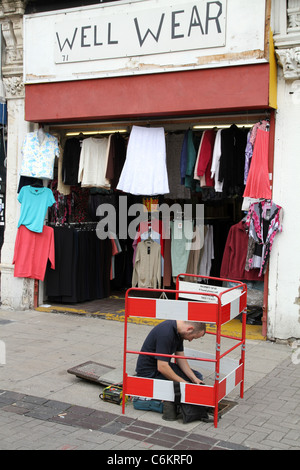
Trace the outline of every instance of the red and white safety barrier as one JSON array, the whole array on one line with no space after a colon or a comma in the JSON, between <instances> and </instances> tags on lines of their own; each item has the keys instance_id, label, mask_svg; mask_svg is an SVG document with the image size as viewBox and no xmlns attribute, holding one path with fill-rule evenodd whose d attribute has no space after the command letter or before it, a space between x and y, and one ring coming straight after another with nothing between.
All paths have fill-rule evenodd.
<instances>
[{"instance_id":1,"label":"red and white safety barrier","mask_svg":"<svg viewBox=\"0 0 300 470\"><path fill-rule=\"evenodd\" d=\"M127 351L127 322L129 317L144 317L148 318L193 321L216 324L216 351L214 359L199 356L197 361L208 361L215 366L215 378L214 385L199 385L187 383L180 383L182 402L206 406L214 408L214 424L217 428L218 412L218 403L240 383L240 396L243 397L244 377L245 344L247 293L246 285L237 281L232 281L234 287L228 288L205 284L193 283L185 281L180 281L178 276L176 284L176 290L151 289L151 292L159 296L163 293L176 293L176 300L163 298L151 298L136 296L148 290L135 288L128 290L126 294L125 309L124 353L123 376L123 398L127 395L146 397L161 400L174 401L173 381L162 380L126 375L126 357L127 353L140 354L140 351ZM221 326L237 316L244 312L242 324L242 338L227 337L240 342L221 354ZM221 363L229 352L242 345L240 362L235 361L232 367L226 366L226 376L220 379L220 369ZM125 411L125 399L123 399L122 408L123 415ZM188 278L189 274L179 275ZM217 278L204 277L207 280Z\"/></svg>"},{"instance_id":2,"label":"red and white safety barrier","mask_svg":"<svg viewBox=\"0 0 300 470\"><path fill-rule=\"evenodd\" d=\"M199 321L199 316L201 315L202 321L207 323L216 322L218 307L216 304L204 304L197 302L191 302L183 300L182 301L167 299L169 300L161 299L156 299L128 297L127 302L128 316L134 316L161 319L187 320L194 321Z\"/></svg>"},{"instance_id":3,"label":"red and white safety barrier","mask_svg":"<svg viewBox=\"0 0 300 470\"><path fill-rule=\"evenodd\" d=\"M127 376L126 383L126 394L134 396L146 397L159 400L174 401L174 395L173 382L171 381L155 379L144 378L132 376ZM181 402L186 403L198 404L200 405L213 407L215 402L214 390L214 386L190 384L181 382L180 384L181 394ZM199 390L200 386L202 390Z\"/></svg>"},{"instance_id":4,"label":"red and white safety barrier","mask_svg":"<svg viewBox=\"0 0 300 470\"><path fill-rule=\"evenodd\" d=\"M217 323L218 319L218 303L200 302L195 301L164 299L156 299L137 297L128 297L126 307L129 316L145 317L149 318L197 321L201 321L205 323ZM239 315L246 307L246 292L241 293L240 290L231 302L221 306L220 311L221 316L220 319L222 325ZM210 295L206 295L211 299L214 298ZM219 300L215 296L214 299Z\"/></svg>"},{"instance_id":5,"label":"red and white safety barrier","mask_svg":"<svg viewBox=\"0 0 300 470\"><path fill-rule=\"evenodd\" d=\"M173 382L165 380L154 379L131 376L127 376L126 381L126 394L133 396L147 397L153 399L159 400L174 401L174 395ZM200 385L185 383L180 383L181 395L181 403L189 403L211 407L215 407L215 386L207 385ZM243 366L242 364L236 369L231 372L219 382L218 395L218 403L235 388L243 379Z\"/></svg>"},{"instance_id":6,"label":"red and white safety barrier","mask_svg":"<svg viewBox=\"0 0 300 470\"><path fill-rule=\"evenodd\" d=\"M243 364L240 364L237 369L234 370L219 382L218 401L222 400L225 396L229 394L235 387L243 381Z\"/></svg>"}]
</instances>

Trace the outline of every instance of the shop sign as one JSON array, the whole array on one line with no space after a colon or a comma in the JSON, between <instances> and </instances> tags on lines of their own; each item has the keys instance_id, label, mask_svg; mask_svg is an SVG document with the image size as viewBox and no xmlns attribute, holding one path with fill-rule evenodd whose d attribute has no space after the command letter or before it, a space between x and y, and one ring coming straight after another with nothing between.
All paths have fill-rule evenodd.
<instances>
[{"instance_id":1,"label":"shop sign","mask_svg":"<svg viewBox=\"0 0 300 470\"><path fill-rule=\"evenodd\" d=\"M161 6L156 1L151 9L145 5L145 9L136 12L130 7L125 14L117 10L112 15L109 9L103 11L100 16L81 18L76 20L66 19L55 23L55 63L61 63L124 57L129 57L168 53L194 49L202 49L221 46L225 46L226 20L226 0L210 1L197 0L175 5Z\"/></svg>"},{"instance_id":2,"label":"shop sign","mask_svg":"<svg viewBox=\"0 0 300 470\"><path fill-rule=\"evenodd\" d=\"M24 15L24 84L31 83L46 82L164 72L250 63L265 61L266 15L266 3L270 0L171 0L120 0L122 1L28 15Z\"/></svg>"}]
</instances>

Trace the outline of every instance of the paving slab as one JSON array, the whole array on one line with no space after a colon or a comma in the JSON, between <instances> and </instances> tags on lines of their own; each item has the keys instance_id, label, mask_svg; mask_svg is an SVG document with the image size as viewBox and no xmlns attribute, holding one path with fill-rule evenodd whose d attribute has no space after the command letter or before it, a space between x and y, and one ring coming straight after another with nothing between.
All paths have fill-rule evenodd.
<instances>
[{"instance_id":1,"label":"paving slab","mask_svg":"<svg viewBox=\"0 0 300 470\"><path fill-rule=\"evenodd\" d=\"M68 369L88 361L94 361L112 367L122 367L124 325L123 321L112 321L102 317L38 311L14 311L0 310L0 339L6 345L6 363L0 367L1 386L0 395L0 449L42 448L57 449L67 448L71 449L96 448L110 451L118 449L140 451L172 449L177 450L223 449L230 450L245 449L299 449L300 409L300 365L292 360L292 348L287 344L279 344L255 339L246 341L245 390L244 399L239 398L239 386L234 390L229 399L236 401L236 405L223 415L215 429L212 423L196 422L185 425L179 420L167 425L159 413L136 410L129 400L123 416L121 406L100 400L99 395L103 389L101 385L84 380L68 373ZM128 335L130 345L138 350L153 325L144 324L129 324ZM213 351L215 346L211 335L207 335L196 343L196 349ZM37 442L30 434L35 427L46 431ZM134 368L136 356L129 359L128 367ZM49 426L58 432L50 432Z\"/></svg>"}]
</instances>

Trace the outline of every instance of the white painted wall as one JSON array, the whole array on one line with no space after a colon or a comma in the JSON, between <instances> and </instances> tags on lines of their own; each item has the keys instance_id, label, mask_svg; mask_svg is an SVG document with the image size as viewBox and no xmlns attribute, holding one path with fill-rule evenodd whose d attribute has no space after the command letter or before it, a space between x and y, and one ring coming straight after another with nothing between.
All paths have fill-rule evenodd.
<instances>
[{"instance_id":1,"label":"white painted wall","mask_svg":"<svg viewBox=\"0 0 300 470\"><path fill-rule=\"evenodd\" d=\"M300 190L299 178L300 174L300 148L299 144L300 134L300 81L285 81L282 69L278 67L278 110L276 116L274 163L273 201L283 207L283 232L275 237L270 260L268 308L268 337L281 339L300 338L300 300L299 296L300 262L300 221L299 212Z\"/></svg>"},{"instance_id":2,"label":"white painted wall","mask_svg":"<svg viewBox=\"0 0 300 470\"><path fill-rule=\"evenodd\" d=\"M1 251L1 307L5 309L7 308L18 309L27 309L33 307L34 293L34 280L30 279L17 278L13 277L14 265L12 265L15 241L17 232L17 223L19 219L20 211L20 204L17 199L17 192L19 180L19 170L21 163L21 147L26 133L30 131L30 123L24 121L24 97L16 98L7 99L8 118L7 153L7 178L5 206L6 214L4 241Z\"/></svg>"}]
</instances>

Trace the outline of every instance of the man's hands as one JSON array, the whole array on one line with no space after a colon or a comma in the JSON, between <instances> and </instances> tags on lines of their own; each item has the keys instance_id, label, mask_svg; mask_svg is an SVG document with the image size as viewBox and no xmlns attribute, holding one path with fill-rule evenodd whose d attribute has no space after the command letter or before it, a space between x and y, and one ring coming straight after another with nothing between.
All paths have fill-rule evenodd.
<instances>
[{"instance_id":1,"label":"man's hands","mask_svg":"<svg viewBox=\"0 0 300 470\"><path fill-rule=\"evenodd\" d=\"M203 381L201 380L197 377L196 376L193 371L190 367L187 360L184 358L179 358L181 359L177 359L177 363L180 368L190 380L192 383L197 384L203 384ZM177 352L176 355L184 356L184 352Z\"/></svg>"},{"instance_id":2,"label":"man's hands","mask_svg":"<svg viewBox=\"0 0 300 470\"><path fill-rule=\"evenodd\" d=\"M176 382L186 382L186 381L175 373L168 363L168 362L163 361L159 360L157 362L157 368L160 373L169 380Z\"/></svg>"},{"instance_id":3,"label":"man's hands","mask_svg":"<svg viewBox=\"0 0 300 470\"><path fill-rule=\"evenodd\" d=\"M204 382L196 377L196 380L192 382L194 383L197 384L204 384Z\"/></svg>"},{"instance_id":4,"label":"man's hands","mask_svg":"<svg viewBox=\"0 0 300 470\"><path fill-rule=\"evenodd\" d=\"M176 374L170 366L168 362L160 360L157 360L157 369L166 379L171 380L177 382L190 383L185 380ZM177 359L177 364L180 368L190 380L193 384L203 384L204 382L197 377L196 377L194 373L190 367L186 359L182 358ZM176 353L176 355L185 355L181 351L180 353Z\"/></svg>"}]
</instances>

